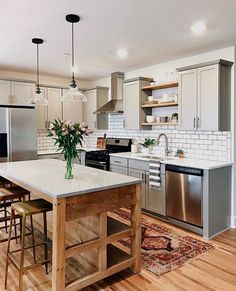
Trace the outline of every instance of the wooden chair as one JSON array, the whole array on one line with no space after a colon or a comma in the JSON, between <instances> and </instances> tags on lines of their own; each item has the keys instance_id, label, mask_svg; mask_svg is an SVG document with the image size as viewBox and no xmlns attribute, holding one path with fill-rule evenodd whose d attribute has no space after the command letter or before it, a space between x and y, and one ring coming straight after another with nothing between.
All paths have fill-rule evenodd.
<instances>
[{"instance_id":1,"label":"wooden chair","mask_svg":"<svg viewBox=\"0 0 236 291\"><path fill-rule=\"evenodd\" d=\"M22 202L13 203L11 206L11 210L10 225L8 242L6 263L5 276L5 288L7 288L7 284L8 272L9 261L13 263L14 266L18 269L19 273L19 290L22 291L23 289L23 275L26 271L38 266L42 265L46 265L46 273L48 273L48 263L51 261L48 257L48 242L49 244L47 233L47 218L46 216L47 212L52 211L52 204L43 199L38 199ZM26 219L29 215L31 217L36 214L40 214L41 213L43 214L44 232L44 240L36 245L33 238L33 244L27 247L25 246L26 226ZM21 248L13 251L10 250L13 221L16 214L22 217L22 223L21 244ZM44 245L44 261L36 263L35 257L34 260L34 264L25 267L24 262L25 250L32 248L34 252L36 247L41 245ZM12 255L12 254L20 251L20 261L19 266L17 263ZM34 232L32 235L34 236Z\"/></svg>"}]
</instances>

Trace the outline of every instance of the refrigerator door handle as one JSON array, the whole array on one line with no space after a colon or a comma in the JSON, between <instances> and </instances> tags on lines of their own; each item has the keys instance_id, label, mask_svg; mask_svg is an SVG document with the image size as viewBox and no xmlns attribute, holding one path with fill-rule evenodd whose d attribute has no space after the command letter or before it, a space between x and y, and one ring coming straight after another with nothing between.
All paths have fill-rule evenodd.
<instances>
[{"instance_id":1,"label":"refrigerator door handle","mask_svg":"<svg viewBox=\"0 0 236 291\"><path fill-rule=\"evenodd\" d=\"M12 161L12 130L11 126L12 128L11 117L11 110L9 109L7 109L7 128L8 136L7 140L8 146L8 161Z\"/></svg>"}]
</instances>

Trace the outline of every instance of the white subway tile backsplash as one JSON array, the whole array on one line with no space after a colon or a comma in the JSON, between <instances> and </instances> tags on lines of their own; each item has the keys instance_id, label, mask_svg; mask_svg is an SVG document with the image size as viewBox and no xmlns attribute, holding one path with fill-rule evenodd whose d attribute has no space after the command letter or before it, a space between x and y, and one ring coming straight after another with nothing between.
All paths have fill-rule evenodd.
<instances>
[{"instance_id":1,"label":"white subway tile backsplash","mask_svg":"<svg viewBox=\"0 0 236 291\"><path fill-rule=\"evenodd\" d=\"M170 151L171 149L171 155L175 155L176 150L179 148L183 149L186 157L200 159L224 161L230 161L231 157L231 132L205 131L192 131L178 130L177 126L153 126L152 130L128 130L123 128L123 115L109 115L109 130L105 131L103 130L99 130L95 132L88 137L85 137L84 146L91 147L95 147L97 138L99 136L103 136L104 132L109 137L121 137L132 138L141 143L145 137L157 138L160 133L164 133L168 136ZM41 130L38 133L38 150L55 149L54 140L48 137L45 131ZM153 154L164 153L164 149L165 145L164 140L161 140L160 146L153 147L152 152Z\"/></svg>"}]
</instances>

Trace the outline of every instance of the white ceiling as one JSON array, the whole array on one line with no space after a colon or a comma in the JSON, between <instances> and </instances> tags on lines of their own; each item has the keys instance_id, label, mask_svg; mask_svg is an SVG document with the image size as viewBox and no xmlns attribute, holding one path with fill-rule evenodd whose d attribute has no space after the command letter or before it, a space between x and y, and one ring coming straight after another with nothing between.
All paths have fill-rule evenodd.
<instances>
[{"instance_id":1,"label":"white ceiling","mask_svg":"<svg viewBox=\"0 0 236 291\"><path fill-rule=\"evenodd\" d=\"M75 25L76 51L76 63L80 69L79 76L85 79L94 79L107 76L113 71L127 71L169 60L204 52L236 44L236 27L235 22L236 0L230 0L30 0L10 1L0 0L0 34L1 38L0 53L0 68L17 69L30 72L35 70L35 47L31 42L32 37L41 37L46 41L41 47L41 72L61 76L68 76L70 72L70 59L64 57L64 52L70 52L70 40L71 26L64 19L66 14L73 13L81 16L81 22ZM197 21L205 21L208 27L206 32L202 35L193 35L190 30L190 26ZM127 48L129 57L121 60L116 57L115 51L120 48Z\"/></svg>"}]
</instances>

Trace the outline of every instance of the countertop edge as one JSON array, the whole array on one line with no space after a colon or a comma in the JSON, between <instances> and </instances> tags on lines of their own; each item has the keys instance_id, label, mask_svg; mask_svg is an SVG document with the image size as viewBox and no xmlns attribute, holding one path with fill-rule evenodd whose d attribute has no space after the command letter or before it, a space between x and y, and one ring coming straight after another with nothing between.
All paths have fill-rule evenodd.
<instances>
[{"instance_id":1,"label":"countertop edge","mask_svg":"<svg viewBox=\"0 0 236 291\"><path fill-rule=\"evenodd\" d=\"M174 159L160 161L161 165L162 164L168 165L167 164L173 165L177 165L185 167L191 167L199 169L208 170L212 170L214 169L228 167L233 165L233 163L231 162L225 162L206 160L201 160L191 159L189 158L186 162L186 164L184 164L185 159L178 159L174 157L172 158ZM123 158L131 159L135 160L146 161L148 162L150 159L142 157L143 156L136 156L129 153L126 156L125 153L114 153L109 155L111 156ZM204 165L197 165L191 166L193 165L188 165L188 162L193 162L196 161L199 163L220 163L217 165L212 165L208 166ZM153 156L155 156L154 153Z\"/></svg>"}]
</instances>

